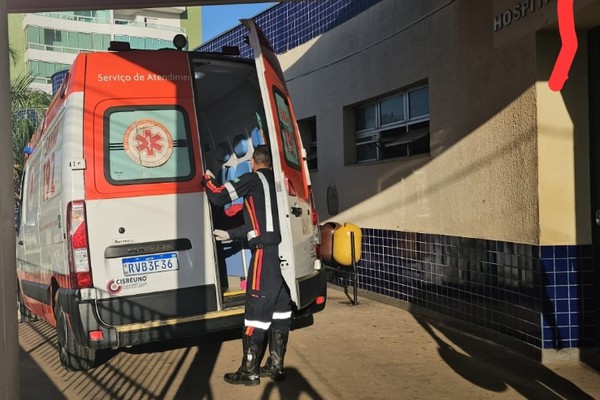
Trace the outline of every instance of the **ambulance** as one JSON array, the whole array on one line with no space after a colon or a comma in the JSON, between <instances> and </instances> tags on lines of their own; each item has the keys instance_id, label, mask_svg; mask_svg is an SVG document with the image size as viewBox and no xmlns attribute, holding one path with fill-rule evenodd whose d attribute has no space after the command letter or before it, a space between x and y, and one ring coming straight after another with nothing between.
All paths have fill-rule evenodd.
<instances>
[{"instance_id":1,"label":"ambulance","mask_svg":"<svg viewBox=\"0 0 600 400\"><path fill-rule=\"evenodd\" d=\"M290 290L295 318L308 317L326 307L326 276L318 256L320 235L304 150L287 89L278 61L260 29L250 20L244 20L255 60L246 60L234 55L182 51L185 39L180 35L173 41L178 49L130 50L122 43L112 43L110 51L78 54L49 108L40 130L33 136L24 170L17 236L18 306L23 320L41 318L56 328L60 362L67 370L88 370L98 365L100 351L227 330L243 326L245 279L251 254L246 243L216 243L213 229L229 229L243 223L239 203L214 208L208 201L200 180L208 169L223 183L250 171L250 160L254 148L265 144L271 147L282 239L279 249L281 271Z\"/></svg>"}]
</instances>

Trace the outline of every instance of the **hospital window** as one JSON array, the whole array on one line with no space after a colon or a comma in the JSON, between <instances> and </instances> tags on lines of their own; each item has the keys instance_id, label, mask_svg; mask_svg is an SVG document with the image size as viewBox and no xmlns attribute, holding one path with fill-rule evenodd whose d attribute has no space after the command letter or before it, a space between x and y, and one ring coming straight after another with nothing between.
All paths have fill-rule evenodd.
<instances>
[{"instance_id":1,"label":"hospital window","mask_svg":"<svg viewBox=\"0 0 600 400\"><path fill-rule=\"evenodd\" d=\"M362 104L354 109L355 129L356 163L372 162L405 157L421 154L428 154L430 150L429 141L429 104L428 85L416 87Z\"/></svg>"}]
</instances>

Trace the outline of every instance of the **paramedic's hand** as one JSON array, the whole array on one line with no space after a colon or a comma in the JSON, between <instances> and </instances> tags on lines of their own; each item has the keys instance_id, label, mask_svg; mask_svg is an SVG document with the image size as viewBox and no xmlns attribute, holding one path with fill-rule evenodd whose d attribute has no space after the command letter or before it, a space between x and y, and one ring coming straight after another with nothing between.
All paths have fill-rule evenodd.
<instances>
[{"instance_id":1,"label":"paramedic's hand","mask_svg":"<svg viewBox=\"0 0 600 400\"><path fill-rule=\"evenodd\" d=\"M213 232L213 234L216 240L218 241L227 242L231 241L230 238L230 236L228 232L223 230L215 229Z\"/></svg>"},{"instance_id":2,"label":"paramedic's hand","mask_svg":"<svg viewBox=\"0 0 600 400\"><path fill-rule=\"evenodd\" d=\"M206 186L209 180L210 181L211 179L215 179L215 177L213 173L209 170L205 170L205 174L204 174L201 182L203 186Z\"/></svg>"}]
</instances>

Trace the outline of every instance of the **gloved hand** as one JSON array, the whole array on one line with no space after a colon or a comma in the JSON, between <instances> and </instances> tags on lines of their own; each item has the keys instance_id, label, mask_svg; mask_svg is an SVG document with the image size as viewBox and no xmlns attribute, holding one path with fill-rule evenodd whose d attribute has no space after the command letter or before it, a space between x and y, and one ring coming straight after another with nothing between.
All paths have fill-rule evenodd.
<instances>
[{"instance_id":1,"label":"gloved hand","mask_svg":"<svg viewBox=\"0 0 600 400\"><path fill-rule=\"evenodd\" d=\"M206 169L201 181L202 186L206 186L209 180L210 181L211 179L215 179L215 177L213 173L210 170Z\"/></svg>"},{"instance_id":2,"label":"gloved hand","mask_svg":"<svg viewBox=\"0 0 600 400\"><path fill-rule=\"evenodd\" d=\"M230 238L230 236L228 232L223 230L215 229L213 232L213 234L216 240L219 241L225 242L226 241L231 241Z\"/></svg>"}]
</instances>

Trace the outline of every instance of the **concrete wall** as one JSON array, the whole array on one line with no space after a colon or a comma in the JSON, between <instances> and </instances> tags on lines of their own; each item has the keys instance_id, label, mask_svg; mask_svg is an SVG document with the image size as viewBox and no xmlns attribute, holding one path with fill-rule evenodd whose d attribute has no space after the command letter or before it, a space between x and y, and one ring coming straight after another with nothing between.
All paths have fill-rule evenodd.
<instances>
[{"instance_id":1,"label":"concrete wall","mask_svg":"<svg viewBox=\"0 0 600 400\"><path fill-rule=\"evenodd\" d=\"M581 30L578 34L579 47L577 56L570 70L568 82L560 92L551 91L548 87L547 82L553 68L556 56L560 50L560 41L555 32L540 32L537 36L538 81L536 85L538 118L539 190L540 227L541 233L540 244L580 244L591 243L591 225L592 217L590 201L589 133L588 104L587 51L586 32Z\"/></svg>"},{"instance_id":2,"label":"concrete wall","mask_svg":"<svg viewBox=\"0 0 600 400\"><path fill-rule=\"evenodd\" d=\"M187 8L186 12L182 17L181 26L186 29L186 32L188 40L188 49L193 49L198 47L202 42L202 10L201 6L191 6Z\"/></svg>"},{"instance_id":3,"label":"concrete wall","mask_svg":"<svg viewBox=\"0 0 600 400\"><path fill-rule=\"evenodd\" d=\"M363 227L434 233L535 244L541 239L538 193L536 54L536 37L533 33L495 45L492 23L493 7L492 2L386 0L337 28L280 56L299 119L316 116L319 170L313 176L316 200L322 220L327 217L326 188L334 184L339 192L341 214L330 217L336 221L351 221ZM408 87L423 80L428 81L430 102L431 155L358 166L352 163L353 140L352 109L354 104Z\"/></svg>"}]
</instances>

